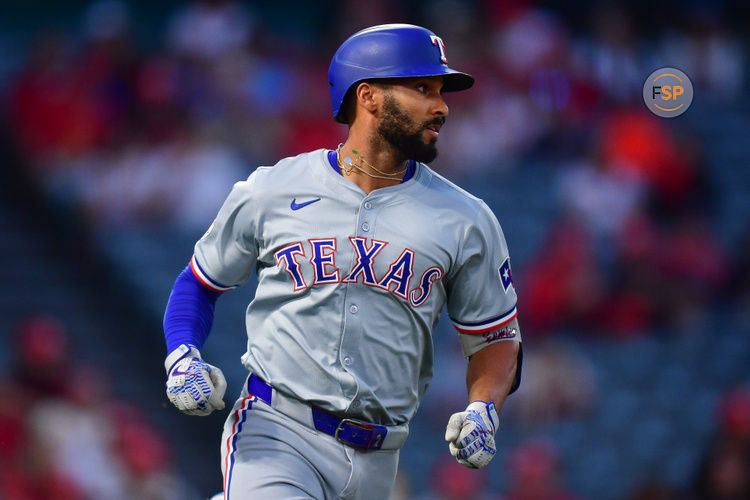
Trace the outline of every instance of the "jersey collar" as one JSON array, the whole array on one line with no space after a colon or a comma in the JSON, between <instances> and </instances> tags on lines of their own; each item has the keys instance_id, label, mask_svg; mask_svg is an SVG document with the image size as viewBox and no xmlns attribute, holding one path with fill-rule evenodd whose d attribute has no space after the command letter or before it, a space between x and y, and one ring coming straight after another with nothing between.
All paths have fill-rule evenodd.
<instances>
[{"instance_id":1,"label":"jersey collar","mask_svg":"<svg viewBox=\"0 0 750 500\"><path fill-rule=\"evenodd\" d=\"M416 162L413 160L409 160L406 173L404 177L400 183L402 184L406 182L411 179L416 171ZM337 155L335 150L330 150L327 155L329 163L334 170L338 175L342 175L337 163Z\"/></svg>"}]
</instances>

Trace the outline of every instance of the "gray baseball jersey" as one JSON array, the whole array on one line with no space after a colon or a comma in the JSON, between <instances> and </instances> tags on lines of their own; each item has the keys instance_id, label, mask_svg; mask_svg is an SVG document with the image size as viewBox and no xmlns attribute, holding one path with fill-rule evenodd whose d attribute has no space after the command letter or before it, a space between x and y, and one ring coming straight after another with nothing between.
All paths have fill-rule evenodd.
<instances>
[{"instance_id":1,"label":"gray baseball jersey","mask_svg":"<svg viewBox=\"0 0 750 500\"><path fill-rule=\"evenodd\" d=\"M245 283L255 269L258 275L258 291L246 310L247 351L242 358L244 365L279 391L338 414L384 425L404 424L412 418L433 371L433 331L444 304L461 338L466 356L497 340L521 340L517 328L501 329L516 317L516 294L511 275L507 245L499 223L484 202L461 189L420 163L412 177L404 183L366 193L333 169L328 159L329 150L318 150L280 161L276 166L258 168L247 180L236 183L208 232L197 242L191 263L194 272L210 289L227 290Z\"/></svg>"}]
</instances>

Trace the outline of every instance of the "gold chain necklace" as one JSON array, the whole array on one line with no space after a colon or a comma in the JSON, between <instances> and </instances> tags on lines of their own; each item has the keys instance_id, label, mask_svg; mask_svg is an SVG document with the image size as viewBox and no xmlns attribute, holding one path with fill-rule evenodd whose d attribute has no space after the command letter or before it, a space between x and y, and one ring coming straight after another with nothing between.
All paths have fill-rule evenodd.
<instances>
[{"instance_id":1,"label":"gold chain necklace","mask_svg":"<svg viewBox=\"0 0 750 500\"><path fill-rule=\"evenodd\" d=\"M408 168L408 164L401 170L390 174L382 171L377 168L364 159L358 151L353 149L352 152L357 158L359 160L363 162L368 166L380 174L387 176L393 176L400 175L406 172Z\"/></svg>"},{"instance_id":2,"label":"gold chain necklace","mask_svg":"<svg viewBox=\"0 0 750 500\"><path fill-rule=\"evenodd\" d=\"M343 163L340 157L340 151L343 146L343 143L337 147L336 152L337 163L339 167L346 176L350 175L353 168L355 168L364 174L373 178L394 181L400 181L401 179L392 177L403 174L408 170L408 165L403 169L397 172L390 174L383 172L370 164L360 155L358 151L353 150L354 155L374 170L385 175L379 175L371 174L355 163L348 157L344 158Z\"/></svg>"}]
</instances>

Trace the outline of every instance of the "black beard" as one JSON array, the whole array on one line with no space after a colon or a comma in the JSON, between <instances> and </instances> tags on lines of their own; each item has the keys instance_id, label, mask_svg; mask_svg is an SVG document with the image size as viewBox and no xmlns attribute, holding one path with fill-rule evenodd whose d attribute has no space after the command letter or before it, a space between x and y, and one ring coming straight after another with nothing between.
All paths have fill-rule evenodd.
<instances>
[{"instance_id":1,"label":"black beard","mask_svg":"<svg viewBox=\"0 0 750 500\"><path fill-rule=\"evenodd\" d=\"M377 131L381 137L407 159L412 159L424 163L429 163L437 157L436 139L426 144L422 137L424 129L430 124L444 124L445 118L441 117L430 120L420 125L416 124L402 109L392 96L386 95L384 99L381 119L378 125Z\"/></svg>"}]
</instances>

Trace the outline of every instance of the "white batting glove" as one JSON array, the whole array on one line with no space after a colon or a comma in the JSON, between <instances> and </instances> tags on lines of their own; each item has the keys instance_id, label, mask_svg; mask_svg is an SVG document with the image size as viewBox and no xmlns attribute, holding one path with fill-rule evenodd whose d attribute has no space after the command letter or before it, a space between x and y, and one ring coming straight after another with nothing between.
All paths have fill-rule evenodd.
<instances>
[{"instance_id":1,"label":"white batting glove","mask_svg":"<svg viewBox=\"0 0 750 500\"><path fill-rule=\"evenodd\" d=\"M451 455L455 457L459 463L467 467L476 469L484 467L491 461L496 452L494 436L498 428L499 420L495 406L493 402L475 401L468 405L465 411L456 413L451 416L446 429L445 440L449 442L449 448Z\"/></svg>"},{"instance_id":2,"label":"white batting glove","mask_svg":"<svg viewBox=\"0 0 750 500\"><path fill-rule=\"evenodd\" d=\"M215 410L222 410L225 406L223 399L227 385L224 375L220 369L203 361L198 350L193 346L183 344L170 353L165 360L165 366L168 377L166 384L166 393L171 403L183 413L190 415L207 416Z\"/></svg>"}]
</instances>

